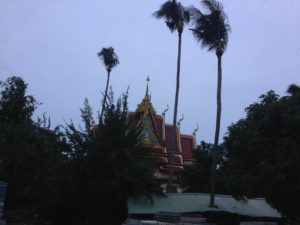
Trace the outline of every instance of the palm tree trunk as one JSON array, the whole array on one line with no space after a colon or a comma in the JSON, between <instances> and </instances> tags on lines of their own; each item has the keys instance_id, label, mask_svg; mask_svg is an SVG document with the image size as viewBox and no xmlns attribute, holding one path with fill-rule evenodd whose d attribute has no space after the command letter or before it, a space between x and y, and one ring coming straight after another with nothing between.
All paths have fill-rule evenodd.
<instances>
[{"instance_id":1,"label":"palm tree trunk","mask_svg":"<svg viewBox=\"0 0 300 225\"><path fill-rule=\"evenodd\" d=\"M217 91L217 106L216 125L215 131L214 146L213 157L211 167L211 175L210 194L210 207L214 207L215 205L215 196L216 176L217 156L217 155L219 140L220 127L221 115L221 99L222 79L222 71L221 60L222 56L221 55L217 55L218 59L218 72Z\"/></svg>"},{"instance_id":2,"label":"palm tree trunk","mask_svg":"<svg viewBox=\"0 0 300 225\"><path fill-rule=\"evenodd\" d=\"M180 68L181 54L181 50L182 34L180 31L178 34L178 49L177 66L176 85L175 101L174 108L173 122L172 137L172 143L170 159L169 181L168 183L169 185L169 191L167 190L168 192L172 191L173 192L174 191L172 187L172 180L174 172L174 154L176 146L176 126L177 120L178 100L179 96L180 78Z\"/></svg>"},{"instance_id":3,"label":"palm tree trunk","mask_svg":"<svg viewBox=\"0 0 300 225\"><path fill-rule=\"evenodd\" d=\"M102 124L103 115L105 107L107 95L109 83L110 77L110 71L108 71L106 86L105 91L104 97L103 101L102 106L100 117L100 123Z\"/></svg>"}]
</instances>

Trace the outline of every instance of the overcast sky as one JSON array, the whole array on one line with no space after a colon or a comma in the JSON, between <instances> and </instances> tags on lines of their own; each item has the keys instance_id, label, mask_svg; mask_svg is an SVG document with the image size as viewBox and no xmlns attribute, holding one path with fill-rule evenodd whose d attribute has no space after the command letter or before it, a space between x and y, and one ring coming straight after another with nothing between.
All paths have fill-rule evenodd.
<instances>
[{"instance_id":1,"label":"overcast sky","mask_svg":"<svg viewBox=\"0 0 300 225\"><path fill-rule=\"evenodd\" d=\"M0 81L12 75L22 76L29 85L29 94L33 94L41 104L35 115L42 115L44 111L51 117L53 125L63 124L71 119L76 123L80 123L79 108L83 106L84 97L88 98L95 112L99 110L101 93L105 88L106 70L97 57L97 53L104 47L113 46L120 59L120 64L112 71L111 84L117 97L130 86L129 108L134 110L145 94L146 76L150 76L150 90L154 107L159 114L169 105L170 109L166 115L166 121L172 124L173 104L174 100L177 51L177 34L170 33L162 20L157 20L151 16L164 1L156 0L39 0L0 0ZM300 0L222 0L232 29L227 50L223 56L223 107L221 125L221 137L226 131L228 126L245 116L244 108L258 100L259 96L271 89L283 96L289 84L293 83L300 84ZM180 128L183 133L191 134L198 123L197 143L203 140L212 142L214 134L216 109L217 61L215 54L200 47L186 26L183 35L181 73L181 80L178 117L185 116ZM192 5L201 8L200 1L182 0L182 4L186 6Z\"/></svg>"}]
</instances>

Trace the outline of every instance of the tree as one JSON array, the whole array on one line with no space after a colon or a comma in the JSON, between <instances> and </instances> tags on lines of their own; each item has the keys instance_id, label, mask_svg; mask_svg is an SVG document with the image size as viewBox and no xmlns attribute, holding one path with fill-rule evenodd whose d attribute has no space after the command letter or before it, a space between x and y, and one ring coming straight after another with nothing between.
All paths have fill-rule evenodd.
<instances>
[{"instance_id":1,"label":"tree","mask_svg":"<svg viewBox=\"0 0 300 225\"><path fill-rule=\"evenodd\" d=\"M1 90L0 95L0 122L5 123L12 123L17 124L25 121L30 123L31 117L38 104L36 100L33 96L29 95L25 96L27 85L22 78L13 76L8 78L5 82L0 80L0 86Z\"/></svg>"},{"instance_id":2,"label":"tree","mask_svg":"<svg viewBox=\"0 0 300 225\"><path fill-rule=\"evenodd\" d=\"M59 175L61 171L61 165L65 159L65 151L67 148L61 134L58 129L51 131L42 127L37 123L33 121L31 117L38 104L34 97L26 94L27 85L22 78L16 77L10 77L5 81L1 81L0 94L0 168L0 180L7 182L8 186L6 198L5 213L8 222L18 222L34 224L46 224L53 211L56 198L57 183L56 179Z\"/></svg>"},{"instance_id":3,"label":"tree","mask_svg":"<svg viewBox=\"0 0 300 225\"><path fill-rule=\"evenodd\" d=\"M190 19L190 14L188 10L175 0L169 0L162 5L158 11L154 12L153 16L159 19L164 19L167 26L171 32L178 31L178 49L177 62L176 85L175 99L174 108L173 122L172 137L172 149L170 157L170 165L169 180L168 185L171 190L172 188L173 171L174 163L174 153L176 146L176 132L177 114L179 94L180 78L180 72L181 52L182 34L185 24L189 23Z\"/></svg>"},{"instance_id":4,"label":"tree","mask_svg":"<svg viewBox=\"0 0 300 225\"><path fill-rule=\"evenodd\" d=\"M209 192L209 173L212 160L212 154L213 146L212 144L208 144L204 142L200 142L202 143L193 151L193 155L196 161L193 165L184 167L180 175L180 182L182 189L183 187L184 192L202 192L204 193Z\"/></svg>"},{"instance_id":5,"label":"tree","mask_svg":"<svg viewBox=\"0 0 300 225\"><path fill-rule=\"evenodd\" d=\"M105 110L107 94L108 90L109 83L111 70L119 64L119 60L117 55L114 51L114 49L113 47L109 47L107 48L102 48L102 50L98 53L97 54L100 59L106 68L107 72L107 80L106 85L103 102L100 117L100 123L102 123L102 119L104 110Z\"/></svg>"},{"instance_id":6,"label":"tree","mask_svg":"<svg viewBox=\"0 0 300 225\"><path fill-rule=\"evenodd\" d=\"M193 7L190 9L192 16L194 28L191 29L195 38L203 47L207 47L209 51L215 51L218 61L217 101L216 126L215 130L214 145L215 151L212 162L211 171L210 194L211 192L210 201L210 207L214 207L215 184L216 182L216 162L217 158L216 153L219 143L220 124L221 118L221 100L222 78L222 64L221 62L223 53L226 49L228 41L228 34L230 30L230 27L228 23L226 14L224 13L223 6L218 2L214 0L203 0L202 2L204 6L209 12L209 14L204 14L199 10Z\"/></svg>"},{"instance_id":7,"label":"tree","mask_svg":"<svg viewBox=\"0 0 300 225\"><path fill-rule=\"evenodd\" d=\"M140 194L146 194L160 190L154 180L155 165L150 152L136 145L137 141L137 136L133 133L128 133L126 120L128 109L127 105L128 93L124 94L123 97L114 103L112 90L111 90L108 104L105 110L104 115L103 123L99 125L95 131L95 135L92 147L88 156L88 160L90 168L90 194L90 216L101 220L108 224L120 224L126 217L126 204L128 196L134 196Z\"/></svg>"},{"instance_id":8,"label":"tree","mask_svg":"<svg viewBox=\"0 0 300 225\"><path fill-rule=\"evenodd\" d=\"M279 97L274 91L270 91L261 97L259 102L253 104L246 108L246 117L231 125L228 129L224 144L228 154L228 158L225 167L225 172L227 188L232 194L237 196L258 197L264 197L276 208L286 216L291 219L299 219L300 211L298 206L300 199L300 170L299 166L300 158L300 92L292 92L290 96Z\"/></svg>"},{"instance_id":9,"label":"tree","mask_svg":"<svg viewBox=\"0 0 300 225\"><path fill-rule=\"evenodd\" d=\"M300 93L300 86L298 86L295 84L291 84L288 88L287 93L292 94L290 95L295 95Z\"/></svg>"},{"instance_id":10,"label":"tree","mask_svg":"<svg viewBox=\"0 0 300 225\"><path fill-rule=\"evenodd\" d=\"M65 221L69 220L76 215L76 221L82 224L119 224L126 218L127 214L126 207L127 197L142 194L147 194L160 191L158 184L156 184L153 178L155 170L155 165L150 152L137 146L136 134L128 133L126 120L127 116L127 104L128 93L124 94L115 104L112 91L110 91L107 104L103 113L103 122L90 129L93 120L91 116L91 109L86 100L84 107L81 111L82 118L85 124L84 129L78 129L72 124L69 125L66 132L69 142L72 147L72 160L70 164L70 176L72 187L68 193L69 202L66 203L71 211ZM62 209L64 213L67 209ZM72 199L76 199L76 203Z\"/></svg>"},{"instance_id":11,"label":"tree","mask_svg":"<svg viewBox=\"0 0 300 225\"><path fill-rule=\"evenodd\" d=\"M181 171L180 178L180 185L184 192L200 192L205 193L209 192L209 188L210 170L211 165L213 156L214 146L213 144L202 141L198 147L193 150L193 155L196 162L189 166L183 167L185 168ZM218 178L217 183L218 181L217 189L218 193L226 194L227 193L225 189L224 184L225 183L223 174L224 172L224 165L226 157L226 153L224 148L221 145L218 149L217 160L218 170L217 168Z\"/></svg>"},{"instance_id":12,"label":"tree","mask_svg":"<svg viewBox=\"0 0 300 225\"><path fill-rule=\"evenodd\" d=\"M8 183L5 209L6 219L11 223L42 224L70 225L79 224L119 224L127 217L126 206L127 197L142 194L147 194L160 191L159 185L155 183L153 177L156 168L151 153L145 149L138 147L135 134L128 133L126 120L127 116L127 101L128 93L124 94L123 98L114 103L112 91L109 95L109 100L103 112L103 122L95 127L91 107L86 99L81 110L81 116L84 126L78 128L71 122L67 125L64 133L60 132L58 128L50 131L46 125L46 118L37 122L33 121L31 117L37 105L35 97L26 95L26 84L21 78L13 77L1 82L0 91L0 180Z\"/></svg>"}]
</instances>

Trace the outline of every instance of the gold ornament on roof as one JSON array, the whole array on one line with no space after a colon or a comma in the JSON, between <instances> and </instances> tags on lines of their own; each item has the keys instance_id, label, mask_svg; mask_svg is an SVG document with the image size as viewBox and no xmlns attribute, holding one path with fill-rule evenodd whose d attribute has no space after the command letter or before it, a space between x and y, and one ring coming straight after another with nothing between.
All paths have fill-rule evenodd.
<instances>
[{"instance_id":1,"label":"gold ornament on roof","mask_svg":"<svg viewBox=\"0 0 300 225\"><path fill-rule=\"evenodd\" d=\"M162 115L165 116L166 113L169 109L169 105L167 103L167 108L163 111Z\"/></svg>"},{"instance_id":2,"label":"gold ornament on roof","mask_svg":"<svg viewBox=\"0 0 300 225\"><path fill-rule=\"evenodd\" d=\"M193 133L194 137L199 129L199 126L197 122L197 126Z\"/></svg>"},{"instance_id":3,"label":"gold ornament on roof","mask_svg":"<svg viewBox=\"0 0 300 225\"><path fill-rule=\"evenodd\" d=\"M146 80L147 83L146 88L146 92L144 97L142 101L137 107L136 112L139 113L143 112L146 113L147 113L149 109L153 115L156 115L156 112L153 106L152 107L151 98L149 94L149 82L150 80L149 75Z\"/></svg>"},{"instance_id":4,"label":"gold ornament on roof","mask_svg":"<svg viewBox=\"0 0 300 225\"><path fill-rule=\"evenodd\" d=\"M179 127L180 125L184 118L184 117L183 113L182 115L177 124L178 124Z\"/></svg>"}]
</instances>

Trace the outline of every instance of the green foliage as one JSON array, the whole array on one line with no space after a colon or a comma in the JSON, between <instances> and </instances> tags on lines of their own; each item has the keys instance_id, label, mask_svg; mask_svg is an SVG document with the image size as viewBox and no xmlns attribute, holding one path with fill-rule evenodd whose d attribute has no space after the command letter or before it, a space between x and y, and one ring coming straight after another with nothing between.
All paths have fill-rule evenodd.
<instances>
[{"instance_id":1,"label":"green foliage","mask_svg":"<svg viewBox=\"0 0 300 225\"><path fill-rule=\"evenodd\" d=\"M1 87L0 96L0 123L12 123L17 124L25 121L27 122L31 122L31 117L37 105L37 102L34 97L30 95L28 96L25 95L27 85L21 78L13 76L9 78L4 82L0 80L0 89Z\"/></svg>"},{"instance_id":2,"label":"green foliage","mask_svg":"<svg viewBox=\"0 0 300 225\"><path fill-rule=\"evenodd\" d=\"M79 219L82 223L95 224L103 223L108 224L120 224L126 217L126 205L127 197L154 192L160 191L158 185L154 183L153 177L155 169L151 155L146 149L142 149L136 146L136 138L135 134L128 133L126 124L127 110L127 103L128 93L125 94L114 104L113 94L111 90L109 97L109 101L107 107L105 108L103 122L91 129L91 125L93 120L91 116L91 110L86 100L84 109L81 111L83 120L85 124L85 129L77 130L72 123L67 126L66 133L72 149L72 156L74 159L71 164L72 169L71 183L76 184L70 192L74 194L69 197L70 201L74 198L78 199L77 206L72 208L72 214L82 215Z\"/></svg>"},{"instance_id":3,"label":"green foliage","mask_svg":"<svg viewBox=\"0 0 300 225\"><path fill-rule=\"evenodd\" d=\"M66 148L63 139L59 130L53 131L46 130L30 119L37 105L37 103L33 96L25 96L27 84L19 77L11 77L5 82L1 82L0 135L0 180L7 182L8 184L5 209L6 209L6 216L9 222L27 222L33 224L45 222L47 216L53 205L55 197L55 174L60 172L60 163L64 161L64 152Z\"/></svg>"},{"instance_id":4,"label":"green foliage","mask_svg":"<svg viewBox=\"0 0 300 225\"><path fill-rule=\"evenodd\" d=\"M8 182L5 210L6 218L9 223L44 224L66 225L70 224L120 224L127 215L126 206L127 197L161 191L158 185L154 183L153 177L155 168L151 154L147 151L136 146L136 136L127 132L126 121L128 92L114 104L112 90L109 97L109 103L105 110L103 123L95 126L91 108L86 98L81 113L83 127L77 128L72 121L66 125L64 134L57 128L53 130L46 129L50 126L50 121L39 119L37 123L30 119L37 105L37 103L33 96L25 96L27 86L21 78L13 77L1 82L0 134L0 180Z\"/></svg>"},{"instance_id":5,"label":"green foliage","mask_svg":"<svg viewBox=\"0 0 300 225\"><path fill-rule=\"evenodd\" d=\"M193 155L196 161L193 165L189 166L186 166L183 170L180 175L180 183L185 192L201 192L205 193L209 192L210 167L212 160L212 154L213 146L212 144L208 144L204 142L200 142L202 143L196 148L198 149L193 150Z\"/></svg>"},{"instance_id":6,"label":"green foliage","mask_svg":"<svg viewBox=\"0 0 300 225\"><path fill-rule=\"evenodd\" d=\"M192 17L194 28L191 29L194 35L197 40L203 47L207 47L209 51L214 50L218 53L222 55L226 49L228 41L228 34L230 30L230 26L228 23L227 17L224 12L222 4L214 0L203 0L202 2L204 6L209 12L209 14L205 14L201 12L201 11L194 7L190 7L190 10Z\"/></svg>"},{"instance_id":7,"label":"green foliage","mask_svg":"<svg viewBox=\"0 0 300 225\"><path fill-rule=\"evenodd\" d=\"M300 198L300 169L299 165L300 159L300 92L293 91L291 96L285 96L280 98L275 92L270 91L260 97L260 101L249 106L246 110L246 118L242 119L228 128L228 133L225 139L225 147L228 152L228 159L225 166L225 172L227 188L232 194L240 196L261 197L266 197L269 202L283 213L290 218L299 218L300 213L298 205Z\"/></svg>"},{"instance_id":8,"label":"green foliage","mask_svg":"<svg viewBox=\"0 0 300 225\"><path fill-rule=\"evenodd\" d=\"M153 13L153 16L157 18L158 19L164 19L167 26L170 30L172 33L176 30L180 33L182 33L183 28L184 24L189 23L190 19L190 14L188 10L178 2L175 0L169 0L162 4L159 10Z\"/></svg>"},{"instance_id":9,"label":"green foliage","mask_svg":"<svg viewBox=\"0 0 300 225\"><path fill-rule=\"evenodd\" d=\"M184 167L180 175L180 184L184 192L193 192L208 193L210 190L209 182L210 180L210 174L211 170L210 169L212 161L213 154L214 148L213 144L207 143L202 141L198 147L193 151L193 155L196 161L195 163L189 166ZM217 172L218 176L217 193L225 193L223 182L223 169L225 157L225 152L223 146L221 145L218 150L217 157L218 155L217 162L218 167Z\"/></svg>"},{"instance_id":10,"label":"green foliage","mask_svg":"<svg viewBox=\"0 0 300 225\"><path fill-rule=\"evenodd\" d=\"M113 47L109 47L107 48L102 48L102 50L98 53L97 54L98 56L101 60L105 66L107 70L108 71L110 72L112 68L118 65L119 64L119 60L117 55L114 51L114 49Z\"/></svg>"}]
</instances>

